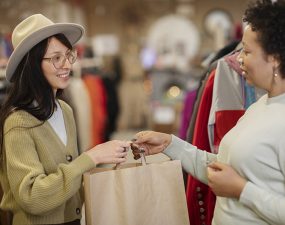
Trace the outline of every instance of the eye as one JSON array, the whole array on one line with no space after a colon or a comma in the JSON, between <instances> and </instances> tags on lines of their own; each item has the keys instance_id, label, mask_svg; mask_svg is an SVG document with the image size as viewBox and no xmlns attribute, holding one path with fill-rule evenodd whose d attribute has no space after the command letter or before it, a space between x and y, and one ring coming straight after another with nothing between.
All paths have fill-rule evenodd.
<instances>
[{"instance_id":1,"label":"eye","mask_svg":"<svg viewBox=\"0 0 285 225\"><path fill-rule=\"evenodd\" d=\"M57 62L61 62L63 58L63 56L59 54L57 55L56 55L52 57L52 61L56 63Z\"/></svg>"},{"instance_id":2,"label":"eye","mask_svg":"<svg viewBox=\"0 0 285 225\"><path fill-rule=\"evenodd\" d=\"M66 54L66 55L70 63L74 63L76 60L77 56L77 52L73 51L71 51Z\"/></svg>"},{"instance_id":3,"label":"eye","mask_svg":"<svg viewBox=\"0 0 285 225\"><path fill-rule=\"evenodd\" d=\"M245 55L247 56L249 53L250 52L245 49L242 50Z\"/></svg>"},{"instance_id":4,"label":"eye","mask_svg":"<svg viewBox=\"0 0 285 225\"><path fill-rule=\"evenodd\" d=\"M71 53L70 52L67 56L68 59L72 60L74 57L75 56Z\"/></svg>"}]
</instances>

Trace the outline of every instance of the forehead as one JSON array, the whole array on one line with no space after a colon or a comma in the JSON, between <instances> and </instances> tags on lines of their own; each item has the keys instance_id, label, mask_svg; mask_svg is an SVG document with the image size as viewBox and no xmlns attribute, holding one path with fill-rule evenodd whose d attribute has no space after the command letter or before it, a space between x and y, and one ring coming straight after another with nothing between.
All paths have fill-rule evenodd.
<instances>
[{"instance_id":1,"label":"forehead","mask_svg":"<svg viewBox=\"0 0 285 225\"><path fill-rule=\"evenodd\" d=\"M250 50L256 56L260 56L265 59L268 55L264 50L259 40L258 33L258 32L252 30L252 27L249 25L248 24L245 28L242 41L244 48Z\"/></svg>"},{"instance_id":2,"label":"forehead","mask_svg":"<svg viewBox=\"0 0 285 225\"><path fill-rule=\"evenodd\" d=\"M256 48L261 49L263 51L261 44L258 39L258 32L252 30L252 27L249 25L247 25L244 30L243 39L242 37L242 42L245 47Z\"/></svg>"},{"instance_id":3,"label":"forehead","mask_svg":"<svg viewBox=\"0 0 285 225\"><path fill-rule=\"evenodd\" d=\"M257 33L254 31L252 29L250 25L247 25L244 30L244 32L242 40L244 44L258 44L257 41Z\"/></svg>"},{"instance_id":4,"label":"forehead","mask_svg":"<svg viewBox=\"0 0 285 225\"><path fill-rule=\"evenodd\" d=\"M51 37L49 40L47 48L47 52L46 50L47 53L62 52L64 53L69 49L57 39L55 37Z\"/></svg>"}]
</instances>

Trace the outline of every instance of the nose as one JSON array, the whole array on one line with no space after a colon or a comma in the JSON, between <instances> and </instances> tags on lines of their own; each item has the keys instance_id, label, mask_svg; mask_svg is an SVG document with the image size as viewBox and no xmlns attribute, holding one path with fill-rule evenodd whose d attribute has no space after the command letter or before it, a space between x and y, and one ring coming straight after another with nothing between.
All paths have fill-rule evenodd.
<instances>
[{"instance_id":1,"label":"nose","mask_svg":"<svg viewBox=\"0 0 285 225\"><path fill-rule=\"evenodd\" d=\"M71 68L71 64L67 58L64 59L63 67L61 68L66 69L70 69Z\"/></svg>"},{"instance_id":2,"label":"nose","mask_svg":"<svg viewBox=\"0 0 285 225\"><path fill-rule=\"evenodd\" d=\"M243 66L244 64L244 63L243 59L241 55L242 55L242 50L237 57L238 63L239 61L240 66Z\"/></svg>"}]
</instances>

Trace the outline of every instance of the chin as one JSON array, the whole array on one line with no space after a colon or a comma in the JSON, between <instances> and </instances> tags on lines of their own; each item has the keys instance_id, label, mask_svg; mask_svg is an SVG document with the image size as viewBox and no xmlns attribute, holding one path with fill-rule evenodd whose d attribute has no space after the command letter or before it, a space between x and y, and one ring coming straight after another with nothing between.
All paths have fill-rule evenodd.
<instances>
[{"instance_id":1,"label":"chin","mask_svg":"<svg viewBox=\"0 0 285 225\"><path fill-rule=\"evenodd\" d=\"M62 90L67 88L69 85L62 85L58 87L58 89L62 89Z\"/></svg>"},{"instance_id":2,"label":"chin","mask_svg":"<svg viewBox=\"0 0 285 225\"><path fill-rule=\"evenodd\" d=\"M67 81L62 82L58 85L58 89L64 89L68 87L70 83L69 80L65 80Z\"/></svg>"},{"instance_id":3,"label":"chin","mask_svg":"<svg viewBox=\"0 0 285 225\"><path fill-rule=\"evenodd\" d=\"M246 79L247 84L251 86L255 86L253 82L250 80Z\"/></svg>"}]
</instances>

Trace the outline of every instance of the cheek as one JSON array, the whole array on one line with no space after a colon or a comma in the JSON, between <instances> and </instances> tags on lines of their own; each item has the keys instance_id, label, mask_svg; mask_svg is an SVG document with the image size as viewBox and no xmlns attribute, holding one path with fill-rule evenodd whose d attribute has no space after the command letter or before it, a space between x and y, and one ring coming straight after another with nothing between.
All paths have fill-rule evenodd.
<instances>
[{"instance_id":1,"label":"cheek","mask_svg":"<svg viewBox=\"0 0 285 225\"><path fill-rule=\"evenodd\" d=\"M250 57L245 63L245 64L247 71L248 72L253 76L259 75L260 73L264 73L267 69L266 67L267 63L263 60L259 59L255 57L254 59L254 57Z\"/></svg>"},{"instance_id":2,"label":"cheek","mask_svg":"<svg viewBox=\"0 0 285 225\"><path fill-rule=\"evenodd\" d=\"M42 68L43 73L47 80L50 80L51 77L54 76L55 72L54 68L48 63L42 62L41 66Z\"/></svg>"}]
</instances>

